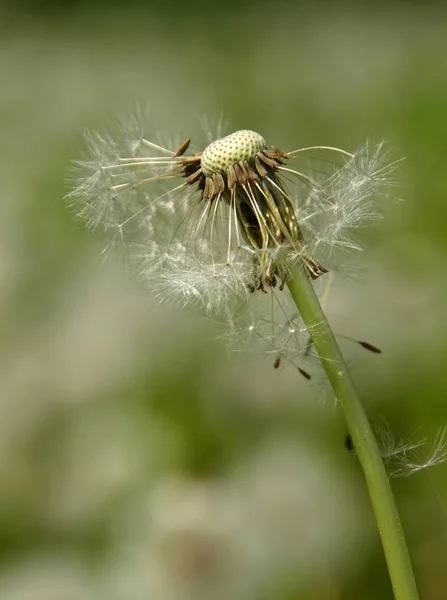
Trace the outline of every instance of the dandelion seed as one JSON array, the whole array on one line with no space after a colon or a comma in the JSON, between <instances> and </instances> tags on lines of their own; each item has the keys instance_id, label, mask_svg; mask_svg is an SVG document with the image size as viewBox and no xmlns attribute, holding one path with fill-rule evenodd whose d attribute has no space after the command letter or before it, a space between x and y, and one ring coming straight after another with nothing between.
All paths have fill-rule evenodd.
<instances>
[{"instance_id":1,"label":"dandelion seed","mask_svg":"<svg viewBox=\"0 0 447 600\"><path fill-rule=\"evenodd\" d=\"M345 437L345 446L348 451L352 453L355 452L355 449L351 434L347 434Z\"/></svg>"},{"instance_id":2,"label":"dandelion seed","mask_svg":"<svg viewBox=\"0 0 447 600\"><path fill-rule=\"evenodd\" d=\"M373 353L380 354L382 353L382 350L376 346L367 341L355 340L358 344L367 350Z\"/></svg>"},{"instance_id":3,"label":"dandelion seed","mask_svg":"<svg viewBox=\"0 0 447 600\"><path fill-rule=\"evenodd\" d=\"M303 369L299 367L297 367L298 372L306 379L309 380L312 378L310 374L306 371Z\"/></svg>"},{"instance_id":4,"label":"dandelion seed","mask_svg":"<svg viewBox=\"0 0 447 600\"><path fill-rule=\"evenodd\" d=\"M395 477L407 477L420 471L443 464L447 461L447 427L445 426L438 431L429 452L422 454L420 449L427 446L429 440L425 439L410 443L402 444L396 447L392 455L388 457L393 459L391 463L390 476Z\"/></svg>"}]
</instances>

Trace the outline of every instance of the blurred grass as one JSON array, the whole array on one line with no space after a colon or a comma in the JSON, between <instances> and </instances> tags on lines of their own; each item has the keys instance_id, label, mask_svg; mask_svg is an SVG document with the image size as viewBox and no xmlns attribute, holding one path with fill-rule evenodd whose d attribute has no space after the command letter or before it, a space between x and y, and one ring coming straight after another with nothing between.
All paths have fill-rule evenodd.
<instances>
[{"instance_id":1,"label":"blurred grass","mask_svg":"<svg viewBox=\"0 0 447 600\"><path fill-rule=\"evenodd\" d=\"M307 386L292 372L277 374L267 360L225 355L213 325L152 303L149 292L123 272L113 258L101 265L101 242L83 230L63 204L64 180L71 159L78 157L85 128L110 127L139 104L151 106L155 129L201 143L200 115L226 116L232 129L254 128L277 146L287 148L323 143L354 149L368 139L389 141L393 158L407 157L397 173L402 184L395 192L405 202L385 205L386 220L362 234L369 248L354 262L367 267L358 286L339 278L328 309L337 331L374 342L384 350L383 357L361 358L348 346L360 391L375 422L386 423L395 435L433 436L447 421L446 391L446 199L447 12L441 5L395 5L375 9L345 4L298 7L286 3L274 12L269 4L226 11L168 15L160 9L87 7L77 12L30 10L3 6L5 18L0 40L1 205L3 228L0 244L0 320L2 327L0 386L0 596L6 600L26 598L221 599L276 600L392 597L359 470L343 446L344 429L329 400L322 402L323 386ZM446 466L394 483L424 599L444 599L447 582L442 559L446 551ZM295 537L290 548L283 533L289 526ZM273 478L271 463L280 474L284 463L284 479Z\"/></svg>"}]
</instances>

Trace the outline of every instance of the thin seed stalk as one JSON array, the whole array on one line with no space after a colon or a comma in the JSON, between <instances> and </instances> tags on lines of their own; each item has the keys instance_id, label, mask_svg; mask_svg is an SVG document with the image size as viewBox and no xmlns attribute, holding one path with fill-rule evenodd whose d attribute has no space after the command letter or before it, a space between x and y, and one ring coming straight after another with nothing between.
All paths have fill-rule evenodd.
<instances>
[{"instance_id":1,"label":"thin seed stalk","mask_svg":"<svg viewBox=\"0 0 447 600\"><path fill-rule=\"evenodd\" d=\"M341 407L358 457L363 470L382 543L394 593L395 600L418 600L419 597L407 544L394 498L376 439L363 407L359 399L346 363L323 311L307 271L302 265L298 265L288 276L287 285L315 346L322 364Z\"/></svg>"}]
</instances>

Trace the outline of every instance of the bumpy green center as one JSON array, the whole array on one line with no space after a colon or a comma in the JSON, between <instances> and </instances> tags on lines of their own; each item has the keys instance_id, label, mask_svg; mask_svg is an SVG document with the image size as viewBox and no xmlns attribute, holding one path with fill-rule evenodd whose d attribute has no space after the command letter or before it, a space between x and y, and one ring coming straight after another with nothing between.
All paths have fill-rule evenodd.
<instances>
[{"instance_id":1,"label":"bumpy green center","mask_svg":"<svg viewBox=\"0 0 447 600\"><path fill-rule=\"evenodd\" d=\"M228 167L242 161L253 161L258 153L267 147L265 140L260 134L250 130L240 130L213 142L204 149L201 158L201 167L203 174L207 177L211 177L215 173L226 174Z\"/></svg>"}]
</instances>

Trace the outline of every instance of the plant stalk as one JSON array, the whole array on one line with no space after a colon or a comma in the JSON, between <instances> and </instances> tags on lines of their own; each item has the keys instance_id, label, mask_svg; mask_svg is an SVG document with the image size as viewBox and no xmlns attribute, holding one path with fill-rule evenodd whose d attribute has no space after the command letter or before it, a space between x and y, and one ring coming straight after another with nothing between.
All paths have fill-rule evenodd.
<instances>
[{"instance_id":1,"label":"plant stalk","mask_svg":"<svg viewBox=\"0 0 447 600\"><path fill-rule=\"evenodd\" d=\"M365 477L373 509L379 530L395 598L397 600L418 600L419 597L407 544L394 498L376 439L363 407L359 399L347 366L321 306L307 271L302 265L298 265L294 271L289 274L287 284L294 301L308 330L326 373L344 414L348 430L350 434Z\"/></svg>"}]
</instances>

